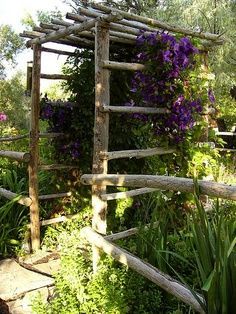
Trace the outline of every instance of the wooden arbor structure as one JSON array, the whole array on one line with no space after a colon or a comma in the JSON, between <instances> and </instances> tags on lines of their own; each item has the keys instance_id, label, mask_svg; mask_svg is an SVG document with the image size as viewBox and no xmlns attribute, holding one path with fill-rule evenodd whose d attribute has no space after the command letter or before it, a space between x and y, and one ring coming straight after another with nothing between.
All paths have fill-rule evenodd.
<instances>
[{"instance_id":1,"label":"wooden arbor structure","mask_svg":"<svg viewBox=\"0 0 236 314\"><path fill-rule=\"evenodd\" d=\"M193 183L191 179L162 176L118 175L108 174L108 163L110 159L153 156L151 155L173 153L174 149L152 148L141 150L117 151L110 152L108 148L109 128L109 113L143 113L147 114L168 113L164 108L130 107L114 106L110 105L110 93L109 76L110 70L119 69L133 71L144 69L144 65L140 64L116 62L109 60L109 48L128 47L135 45L137 35L143 30L148 33L160 30L164 30L174 33L180 33L185 35L200 38L202 49L207 51L211 46L222 44L223 40L218 35L190 30L174 26L155 20L114 9L98 4L94 4L91 9L79 8L79 14L68 13L66 16L71 22L54 19L50 24L42 23L31 32L25 31L21 36L28 38L27 47L32 47L34 52L33 67L32 102L30 160L29 175L30 179L31 219L31 229L34 249L39 248L39 227L38 190L37 174L38 168L38 147L39 131L38 127L40 87L40 63L42 51L52 52L62 54L69 53L41 46L45 43L52 42L80 48L95 49L95 113L94 138L93 173L83 175L81 181L85 184L92 185L92 194L93 216L92 229L88 228L84 229L83 233L87 240L96 247L103 250L121 262L127 264L134 269L159 285L164 289L178 297L199 312L203 312L200 302L195 299L190 290L153 267L135 257L108 241L134 234L138 230L129 230L117 235L103 237L106 233L106 221L107 201L119 198L128 197L150 192L156 189L175 190L186 192L193 192ZM200 181L199 185L202 194L236 200L236 186ZM135 187L138 188L125 192L107 194L106 189L108 185ZM94 256L98 255L98 250L94 249ZM200 295L198 300L203 300Z\"/></svg>"}]
</instances>

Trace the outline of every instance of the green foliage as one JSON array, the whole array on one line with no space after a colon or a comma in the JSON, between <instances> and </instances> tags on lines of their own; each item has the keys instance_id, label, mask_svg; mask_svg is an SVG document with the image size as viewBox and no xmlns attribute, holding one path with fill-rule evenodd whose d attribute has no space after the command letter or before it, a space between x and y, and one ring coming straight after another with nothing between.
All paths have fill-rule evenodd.
<instances>
[{"instance_id":1,"label":"green foliage","mask_svg":"<svg viewBox=\"0 0 236 314\"><path fill-rule=\"evenodd\" d=\"M5 123L0 125L0 131L4 136L6 132L6 125L7 125L16 129L24 129L28 128L29 124L29 99L24 94L25 90L23 82L23 78L21 73L17 73L10 79L4 80L0 80L0 111L4 112L7 115L8 119Z\"/></svg>"},{"instance_id":2,"label":"green foliage","mask_svg":"<svg viewBox=\"0 0 236 314\"><path fill-rule=\"evenodd\" d=\"M215 214L208 218L203 206L199 200L198 187L196 187L196 192L195 199L197 207L196 211L192 213L192 219L189 223L189 228L192 233L192 243L197 264L201 280L202 288L206 301L207 313L233 313L236 306L235 299L236 301L236 241L235 204L234 207L234 217L226 217L222 207L221 209L217 201Z\"/></svg>"},{"instance_id":3,"label":"green foliage","mask_svg":"<svg viewBox=\"0 0 236 314\"><path fill-rule=\"evenodd\" d=\"M110 258L104 258L101 262L99 270L94 276L92 273L90 247L86 248L80 238L78 231L74 231L69 236L68 233L61 234L62 256L62 263L61 270L56 277L56 288L55 295L48 305L44 305L38 300L34 305L34 309L35 313L64 313L109 313L114 314L137 313L144 314L153 313L153 309L158 309L161 303L161 292L157 289L155 285L115 262Z\"/></svg>"},{"instance_id":4,"label":"green foliage","mask_svg":"<svg viewBox=\"0 0 236 314\"><path fill-rule=\"evenodd\" d=\"M5 66L6 68L8 62L12 65L16 64L15 63L15 60L16 54L23 50L23 41L14 31L10 25L0 25L0 78L4 77L5 75Z\"/></svg>"},{"instance_id":5,"label":"green foliage","mask_svg":"<svg viewBox=\"0 0 236 314\"><path fill-rule=\"evenodd\" d=\"M18 196L15 200L7 201L1 197L0 200L0 256L4 256L15 254L16 250L19 249L21 243L20 242L25 225L27 221L28 212L28 208L21 205L17 204ZM12 169L1 169L0 184L2 186L6 189L16 193L17 194L23 194L26 190L26 178L20 178L15 168Z\"/></svg>"}]
</instances>

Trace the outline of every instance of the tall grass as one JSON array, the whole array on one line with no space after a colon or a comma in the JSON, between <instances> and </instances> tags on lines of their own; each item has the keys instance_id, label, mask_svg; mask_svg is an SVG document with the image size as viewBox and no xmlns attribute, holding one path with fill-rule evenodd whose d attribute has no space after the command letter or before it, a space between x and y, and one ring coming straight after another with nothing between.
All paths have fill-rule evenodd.
<instances>
[{"instance_id":1,"label":"tall grass","mask_svg":"<svg viewBox=\"0 0 236 314\"><path fill-rule=\"evenodd\" d=\"M196 187L194 196L196 204L196 208L192 213L191 217L188 222L192 236L191 240L197 265L199 271L203 294L206 300L206 312L210 314L228 314L235 313L236 307L236 224L235 217L225 215L223 208L220 208L219 201L216 202L214 213L207 214L202 204L199 199L199 188L196 182L195 187Z\"/></svg>"}]
</instances>

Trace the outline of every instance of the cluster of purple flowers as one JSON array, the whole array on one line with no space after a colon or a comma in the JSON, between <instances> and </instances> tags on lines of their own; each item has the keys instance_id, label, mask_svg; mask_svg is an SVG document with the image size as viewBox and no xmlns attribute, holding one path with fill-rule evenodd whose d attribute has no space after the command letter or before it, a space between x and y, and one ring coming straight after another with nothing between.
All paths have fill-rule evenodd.
<instances>
[{"instance_id":1,"label":"cluster of purple flowers","mask_svg":"<svg viewBox=\"0 0 236 314\"><path fill-rule=\"evenodd\" d=\"M0 112L0 121L6 121L7 119L7 115L2 112Z\"/></svg>"},{"instance_id":2,"label":"cluster of purple flowers","mask_svg":"<svg viewBox=\"0 0 236 314\"><path fill-rule=\"evenodd\" d=\"M195 114L199 113L202 109L200 100L188 100L184 98L184 83L187 71L194 68L195 63L194 56L198 51L187 37L184 37L179 40L169 34L164 32L146 33L142 32L137 38L137 42L138 52L134 61L145 65L145 70L135 72L132 81L131 92L134 94L130 103L150 107L164 107L169 109L171 113L167 115L156 115L152 117L152 123L154 127L154 133L160 135L166 135L176 141L182 141L185 137L186 132L194 125L194 120ZM143 115L136 115L135 117L143 121L147 121L147 116ZM212 93L208 98L212 97Z\"/></svg>"},{"instance_id":3,"label":"cluster of purple flowers","mask_svg":"<svg viewBox=\"0 0 236 314\"><path fill-rule=\"evenodd\" d=\"M73 129L73 117L74 113L73 111L73 107L69 106L63 107L58 106L54 106L50 103L46 101L47 102L43 102L40 114L40 119L48 121L49 127L49 132L55 132L64 133L68 135L62 139L60 138L55 138L54 143L61 155L64 159L69 157L75 161L80 155L80 142L76 137L76 133Z\"/></svg>"},{"instance_id":4,"label":"cluster of purple flowers","mask_svg":"<svg viewBox=\"0 0 236 314\"><path fill-rule=\"evenodd\" d=\"M171 111L167 119L157 119L153 124L155 133L158 135L164 135L168 136L177 143L183 141L185 138L187 130L192 128L194 124L195 120L195 114L198 114L202 112L202 107L200 99L194 101L190 101L186 99L182 94L171 106ZM157 117L155 115L155 120Z\"/></svg>"}]
</instances>

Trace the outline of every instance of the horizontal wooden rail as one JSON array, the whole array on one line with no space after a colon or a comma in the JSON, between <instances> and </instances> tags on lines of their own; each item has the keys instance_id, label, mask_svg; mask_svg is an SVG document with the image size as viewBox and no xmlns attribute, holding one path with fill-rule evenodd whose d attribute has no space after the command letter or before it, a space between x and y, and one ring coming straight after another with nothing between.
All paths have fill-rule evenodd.
<instances>
[{"instance_id":1,"label":"horizontal wooden rail","mask_svg":"<svg viewBox=\"0 0 236 314\"><path fill-rule=\"evenodd\" d=\"M102 15L94 19L87 21L86 21L79 25L75 24L66 28L62 29L60 29L49 34L46 34L38 38L33 39L27 42L27 47L29 47L33 45L34 44L41 44L55 40L62 38L71 34L76 33L76 34L85 30L88 30L95 26L95 23L100 21L103 22L111 22L120 20L124 17L118 13L112 13L108 15Z\"/></svg>"},{"instance_id":2,"label":"horizontal wooden rail","mask_svg":"<svg viewBox=\"0 0 236 314\"><path fill-rule=\"evenodd\" d=\"M50 132L46 133L41 133L39 134L39 138L54 138L61 137L65 136L65 133L57 133L53 132Z\"/></svg>"},{"instance_id":3,"label":"horizontal wooden rail","mask_svg":"<svg viewBox=\"0 0 236 314\"><path fill-rule=\"evenodd\" d=\"M45 52L57 54L62 55L73 56L77 55L73 52L67 51L54 49L45 47L42 47L41 50Z\"/></svg>"},{"instance_id":4,"label":"horizontal wooden rail","mask_svg":"<svg viewBox=\"0 0 236 314\"><path fill-rule=\"evenodd\" d=\"M102 61L101 64L102 67L106 69L122 70L135 71L144 70L145 66L141 64L135 63L126 63L122 62L108 61Z\"/></svg>"},{"instance_id":5,"label":"horizontal wooden rail","mask_svg":"<svg viewBox=\"0 0 236 314\"><path fill-rule=\"evenodd\" d=\"M10 191L3 188L0 188L0 196L2 196L10 200L16 200L16 202L22 205L29 207L31 205L32 201L30 197L22 196L20 196L20 195Z\"/></svg>"},{"instance_id":6,"label":"horizontal wooden rail","mask_svg":"<svg viewBox=\"0 0 236 314\"><path fill-rule=\"evenodd\" d=\"M116 186L139 187L148 187L157 188L163 190L168 190L192 193L194 192L194 183L192 179L177 177L154 175L135 175L99 174L86 174L81 177L81 183L89 185L99 185ZM204 195L232 200L236 200L236 185L229 185L210 181L198 180L199 187L200 189L200 193Z\"/></svg>"},{"instance_id":7,"label":"horizontal wooden rail","mask_svg":"<svg viewBox=\"0 0 236 314\"><path fill-rule=\"evenodd\" d=\"M39 165L39 170L58 170L71 169L75 169L80 167L76 165L67 165L57 164L53 164L51 165Z\"/></svg>"},{"instance_id":8,"label":"horizontal wooden rail","mask_svg":"<svg viewBox=\"0 0 236 314\"><path fill-rule=\"evenodd\" d=\"M45 79L58 80L66 80L70 77L68 75L60 74L45 74L41 73L40 76L41 79Z\"/></svg>"},{"instance_id":9,"label":"horizontal wooden rail","mask_svg":"<svg viewBox=\"0 0 236 314\"><path fill-rule=\"evenodd\" d=\"M108 106L104 105L102 110L104 111L102 112L106 112L123 113L133 113L152 114L160 114L169 113L169 110L165 108L157 108L147 107L129 106Z\"/></svg>"},{"instance_id":10,"label":"horizontal wooden rail","mask_svg":"<svg viewBox=\"0 0 236 314\"><path fill-rule=\"evenodd\" d=\"M45 220L43 220L40 222L41 226L47 226L45 225L55 224L60 222L64 222L70 220L75 219L80 215L76 214L75 215L71 215L61 216Z\"/></svg>"},{"instance_id":11,"label":"horizontal wooden rail","mask_svg":"<svg viewBox=\"0 0 236 314\"><path fill-rule=\"evenodd\" d=\"M30 154L28 153L23 152L7 151L0 151L0 157L3 157L19 161L24 162L29 162L30 158Z\"/></svg>"},{"instance_id":12,"label":"horizontal wooden rail","mask_svg":"<svg viewBox=\"0 0 236 314\"><path fill-rule=\"evenodd\" d=\"M146 225L145 226L140 228L136 227L126 230L116 233L105 236L104 235L104 239L108 240L109 241L114 241L126 238L130 236L134 235L143 230L146 231L147 231L151 229L157 228L160 224L159 222L154 222L154 223Z\"/></svg>"},{"instance_id":13,"label":"horizontal wooden rail","mask_svg":"<svg viewBox=\"0 0 236 314\"><path fill-rule=\"evenodd\" d=\"M0 142L8 142L15 141L27 138L29 137L29 134L25 134L25 135L12 136L4 137L0 137Z\"/></svg>"},{"instance_id":14,"label":"horizontal wooden rail","mask_svg":"<svg viewBox=\"0 0 236 314\"><path fill-rule=\"evenodd\" d=\"M152 148L136 150L112 151L114 152L101 152L100 155L102 158L110 160L114 159L125 158L142 158L150 156L160 155L169 154L176 152L176 149L172 148L164 148L158 147L156 148Z\"/></svg>"},{"instance_id":15,"label":"horizontal wooden rail","mask_svg":"<svg viewBox=\"0 0 236 314\"><path fill-rule=\"evenodd\" d=\"M109 201L111 200L127 198L143 194L154 192L158 190L159 189L153 188L141 188L137 189L123 192L110 193L104 194L101 195L101 199L105 201Z\"/></svg>"},{"instance_id":16,"label":"horizontal wooden rail","mask_svg":"<svg viewBox=\"0 0 236 314\"><path fill-rule=\"evenodd\" d=\"M215 135L220 136L236 136L236 132L222 132L220 131L215 133L217 134Z\"/></svg>"},{"instance_id":17,"label":"horizontal wooden rail","mask_svg":"<svg viewBox=\"0 0 236 314\"><path fill-rule=\"evenodd\" d=\"M130 253L124 249L108 241L102 236L93 230L89 227L86 227L81 230L81 234L90 244L94 245L105 252L107 254L111 256L116 260L132 269L151 281L156 284L169 293L173 295L185 303L189 305L195 310L200 313L205 313L201 305L193 295L192 291L188 288L168 275L162 272L148 263L143 261L137 257ZM204 302L204 298L196 293L203 304Z\"/></svg>"},{"instance_id":18,"label":"horizontal wooden rail","mask_svg":"<svg viewBox=\"0 0 236 314\"><path fill-rule=\"evenodd\" d=\"M27 139L29 138L29 134L25 134L25 135L12 136L6 137L0 137L0 142L8 142L17 141L23 139ZM48 138L59 137L64 135L64 133L56 133L51 132L47 133L39 133L39 138Z\"/></svg>"},{"instance_id":19,"label":"horizontal wooden rail","mask_svg":"<svg viewBox=\"0 0 236 314\"><path fill-rule=\"evenodd\" d=\"M53 199L60 198L68 197L72 195L71 192L67 192L63 193L57 193L45 195L41 195L39 196L39 200L49 200Z\"/></svg>"},{"instance_id":20,"label":"horizontal wooden rail","mask_svg":"<svg viewBox=\"0 0 236 314\"><path fill-rule=\"evenodd\" d=\"M62 45L62 44L65 45L72 47L78 48L78 46L80 47L84 47L89 48L90 46L93 50L94 43L92 41L90 45L87 40L86 41L83 39L75 36L71 36L73 37L68 36L64 38L59 40L51 40L51 42ZM39 39L43 37L42 34L43 33L32 31L25 31L22 33L20 33L20 37L27 38L29 38L33 40L35 39Z\"/></svg>"},{"instance_id":21,"label":"horizontal wooden rail","mask_svg":"<svg viewBox=\"0 0 236 314\"><path fill-rule=\"evenodd\" d=\"M48 104L52 106L59 107L67 107L69 108L78 107L78 103L74 102L64 101L50 101L50 100L46 102Z\"/></svg>"}]
</instances>

